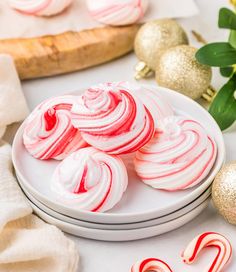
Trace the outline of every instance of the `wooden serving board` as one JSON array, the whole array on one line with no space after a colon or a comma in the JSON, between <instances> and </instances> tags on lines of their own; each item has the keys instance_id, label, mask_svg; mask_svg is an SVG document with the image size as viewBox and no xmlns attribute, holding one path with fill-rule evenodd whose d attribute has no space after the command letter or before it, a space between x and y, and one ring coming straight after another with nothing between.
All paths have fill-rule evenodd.
<instances>
[{"instance_id":1,"label":"wooden serving board","mask_svg":"<svg viewBox=\"0 0 236 272\"><path fill-rule=\"evenodd\" d=\"M14 58L17 70L21 79L27 79L51 76L66 73L83 69L109 61L119 57L133 50L133 45L135 36L139 28L139 25L130 25L132 26L120 27L105 27L86 30L79 32L67 32L57 35L46 36L34 38L0 40L0 53L10 54Z\"/></svg>"}]
</instances>

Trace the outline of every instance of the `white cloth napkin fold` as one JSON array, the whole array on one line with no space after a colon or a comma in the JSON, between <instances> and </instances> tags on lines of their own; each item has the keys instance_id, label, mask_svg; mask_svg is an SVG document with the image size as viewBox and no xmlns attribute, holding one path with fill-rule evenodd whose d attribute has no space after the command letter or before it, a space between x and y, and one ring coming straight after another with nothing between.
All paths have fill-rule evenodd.
<instances>
[{"instance_id":1,"label":"white cloth napkin fold","mask_svg":"<svg viewBox=\"0 0 236 272\"><path fill-rule=\"evenodd\" d=\"M0 140L0 272L76 272L79 259L78 251L74 242L65 237L63 233L54 226L47 224L33 214L29 204L18 185L13 173L13 169L11 159L11 146L2 140ZM22 92L20 82L18 77L11 57L4 55L0 55L0 126L4 132L5 127L13 122L21 120L26 117L28 111L23 93Z\"/></svg>"},{"instance_id":2,"label":"white cloth napkin fold","mask_svg":"<svg viewBox=\"0 0 236 272\"><path fill-rule=\"evenodd\" d=\"M6 126L12 123L20 121L24 119L28 115L28 110L26 102L23 94L21 88L21 84L13 61L11 57L7 55L2 54L0 57L0 138L3 134L5 132Z\"/></svg>"}]
</instances>

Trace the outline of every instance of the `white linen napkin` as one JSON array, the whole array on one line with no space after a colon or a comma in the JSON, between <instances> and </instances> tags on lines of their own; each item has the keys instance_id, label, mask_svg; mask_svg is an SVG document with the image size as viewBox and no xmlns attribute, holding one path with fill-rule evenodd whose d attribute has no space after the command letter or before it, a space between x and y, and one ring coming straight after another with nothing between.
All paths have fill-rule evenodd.
<instances>
[{"instance_id":1,"label":"white linen napkin","mask_svg":"<svg viewBox=\"0 0 236 272\"><path fill-rule=\"evenodd\" d=\"M85 0L74 0L73 4L61 14L49 18L24 15L10 8L8 4L8 0L0 0L0 24L1 28L0 35L0 39L41 36L44 35L61 33L67 31L79 31L85 29L89 29L102 26L91 18L87 10ZM150 3L148 11L143 20L144 22L150 20L164 18L177 18L193 16L198 13L198 9L194 1L195 0L149 0Z\"/></svg>"},{"instance_id":2,"label":"white linen napkin","mask_svg":"<svg viewBox=\"0 0 236 272\"><path fill-rule=\"evenodd\" d=\"M7 55L2 54L0 57L0 127L2 132L5 130L6 126L15 122L18 122L24 119L28 115L28 110L26 102L23 94L21 88L21 84L12 58ZM0 138L2 135L0 132Z\"/></svg>"},{"instance_id":3,"label":"white linen napkin","mask_svg":"<svg viewBox=\"0 0 236 272\"><path fill-rule=\"evenodd\" d=\"M76 246L72 241L65 237L63 233L54 226L47 224L36 216L32 214L32 210L29 204L18 185L13 173L11 157L11 146L2 140L0 140L0 272L73 272L77 271L79 256ZM3 132L6 126L16 121L19 121L26 117L28 111L23 93L22 92L20 82L18 77L11 57L4 55L0 55L0 127Z\"/></svg>"}]
</instances>

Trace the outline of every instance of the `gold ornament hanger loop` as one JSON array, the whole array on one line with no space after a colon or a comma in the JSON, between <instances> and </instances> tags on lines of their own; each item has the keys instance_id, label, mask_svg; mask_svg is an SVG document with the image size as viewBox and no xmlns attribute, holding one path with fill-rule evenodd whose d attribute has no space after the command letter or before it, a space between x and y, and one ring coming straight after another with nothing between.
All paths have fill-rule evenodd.
<instances>
[{"instance_id":1,"label":"gold ornament hanger loop","mask_svg":"<svg viewBox=\"0 0 236 272\"><path fill-rule=\"evenodd\" d=\"M135 67L135 79L137 80L141 80L139 79L150 77L154 75L154 71L150 68L149 68L145 62L141 61L137 63Z\"/></svg>"},{"instance_id":2,"label":"gold ornament hanger loop","mask_svg":"<svg viewBox=\"0 0 236 272\"><path fill-rule=\"evenodd\" d=\"M217 93L217 91L211 86L209 86L207 90L202 94L202 98L208 102L210 102L208 103L212 102L215 97Z\"/></svg>"}]
</instances>

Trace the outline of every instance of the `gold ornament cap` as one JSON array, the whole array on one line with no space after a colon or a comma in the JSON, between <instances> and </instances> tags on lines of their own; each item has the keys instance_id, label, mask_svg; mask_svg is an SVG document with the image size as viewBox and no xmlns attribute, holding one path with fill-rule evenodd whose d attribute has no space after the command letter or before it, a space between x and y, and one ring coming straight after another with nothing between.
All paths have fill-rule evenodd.
<instances>
[{"instance_id":1,"label":"gold ornament cap","mask_svg":"<svg viewBox=\"0 0 236 272\"><path fill-rule=\"evenodd\" d=\"M141 80L139 79L144 78L151 77L154 73L154 71L148 67L146 63L141 61L136 64L135 69L136 73L135 74L135 79L137 80Z\"/></svg>"},{"instance_id":2,"label":"gold ornament cap","mask_svg":"<svg viewBox=\"0 0 236 272\"><path fill-rule=\"evenodd\" d=\"M212 196L213 202L215 206L219 212L229 223L234 224L236 225L236 161L225 165L217 175L213 183L212 192Z\"/></svg>"},{"instance_id":3,"label":"gold ornament cap","mask_svg":"<svg viewBox=\"0 0 236 272\"><path fill-rule=\"evenodd\" d=\"M202 98L208 102L211 103L215 97L217 93L215 89L211 86L209 86L207 90L202 94Z\"/></svg>"},{"instance_id":4,"label":"gold ornament cap","mask_svg":"<svg viewBox=\"0 0 236 272\"><path fill-rule=\"evenodd\" d=\"M175 46L182 44L188 44L188 39L186 34L182 27L174 20L168 19L159 19L161 20L156 20L148 22L141 27L136 36L134 44L134 49L137 56L139 60L144 62L150 69L155 70L157 62L158 62L159 58L164 51L169 48Z\"/></svg>"},{"instance_id":5,"label":"gold ornament cap","mask_svg":"<svg viewBox=\"0 0 236 272\"><path fill-rule=\"evenodd\" d=\"M161 56L158 63L156 70L156 80L159 85L165 87L175 90L193 99L197 99L201 97L207 90L210 86L212 76L212 72L210 67L199 63L196 59L195 56L197 49L193 47L186 45L181 45L169 49L164 52ZM213 95L209 90L208 99Z\"/></svg>"}]
</instances>

